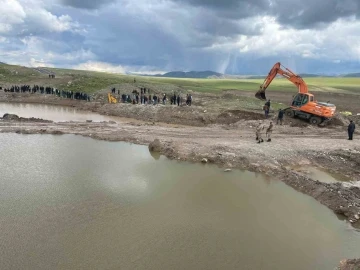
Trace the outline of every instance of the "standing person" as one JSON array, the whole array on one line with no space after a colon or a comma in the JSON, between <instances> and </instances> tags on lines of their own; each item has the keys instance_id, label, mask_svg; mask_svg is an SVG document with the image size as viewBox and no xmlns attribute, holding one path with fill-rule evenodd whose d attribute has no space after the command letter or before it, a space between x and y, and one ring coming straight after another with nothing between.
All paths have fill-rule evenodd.
<instances>
[{"instance_id":1,"label":"standing person","mask_svg":"<svg viewBox=\"0 0 360 270\"><path fill-rule=\"evenodd\" d=\"M271 142L271 137L273 129L273 123L274 122L270 121L270 124L266 131L266 136L268 140L267 141L267 142Z\"/></svg>"},{"instance_id":2,"label":"standing person","mask_svg":"<svg viewBox=\"0 0 360 270\"><path fill-rule=\"evenodd\" d=\"M256 140L257 140L259 144L263 142L264 142L262 138L262 134L261 133L264 128L264 126L262 122L261 120L256 128Z\"/></svg>"},{"instance_id":3,"label":"standing person","mask_svg":"<svg viewBox=\"0 0 360 270\"><path fill-rule=\"evenodd\" d=\"M348 138L349 136L348 140L353 140L353 134L355 130L355 125L353 121L354 120L351 120L349 125L348 128Z\"/></svg>"},{"instance_id":4,"label":"standing person","mask_svg":"<svg viewBox=\"0 0 360 270\"><path fill-rule=\"evenodd\" d=\"M269 113L271 104L270 102L270 98L265 104L263 110L264 108L265 114L265 118L268 118Z\"/></svg>"},{"instance_id":5,"label":"standing person","mask_svg":"<svg viewBox=\"0 0 360 270\"><path fill-rule=\"evenodd\" d=\"M173 99L173 105L176 105L177 98L175 93L174 92Z\"/></svg>"},{"instance_id":6,"label":"standing person","mask_svg":"<svg viewBox=\"0 0 360 270\"><path fill-rule=\"evenodd\" d=\"M279 110L277 121L276 125L277 124L278 125L280 121L280 125L284 125L283 124L284 111L281 109L279 109Z\"/></svg>"}]
</instances>

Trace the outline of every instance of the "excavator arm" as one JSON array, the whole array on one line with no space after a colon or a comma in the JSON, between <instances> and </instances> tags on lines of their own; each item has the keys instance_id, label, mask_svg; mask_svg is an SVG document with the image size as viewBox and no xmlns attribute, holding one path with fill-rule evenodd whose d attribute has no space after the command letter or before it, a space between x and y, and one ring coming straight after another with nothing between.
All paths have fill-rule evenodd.
<instances>
[{"instance_id":1,"label":"excavator arm","mask_svg":"<svg viewBox=\"0 0 360 270\"><path fill-rule=\"evenodd\" d=\"M282 66L280 62L277 62L273 67L264 81L259 90L255 95L255 97L261 100L266 100L265 90L266 92L266 90L273 80L278 74L281 75L286 78L290 81L297 86L299 93L304 93L302 94L308 93L308 88L306 84L301 77L297 75L287 68Z\"/></svg>"}]
</instances>

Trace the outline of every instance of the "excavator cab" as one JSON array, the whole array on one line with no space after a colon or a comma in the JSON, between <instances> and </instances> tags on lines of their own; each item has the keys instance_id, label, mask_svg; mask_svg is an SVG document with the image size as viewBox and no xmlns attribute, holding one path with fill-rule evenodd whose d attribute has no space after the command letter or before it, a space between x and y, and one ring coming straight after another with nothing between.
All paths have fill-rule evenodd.
<instances>
[{"instance_id":1,"label":"excavator cab","mask_svg":"<svg viewBox=\"0 0 360 270\"><path fill-rule=\"evenodd\" d=\"M296 95L295 95L293 100L292 102L292 106L296 107L300 107L306 104L310 101L314 101L314 99L313 95L309 94L304 94L300 93Z\"/></svg>"}]
</instances>

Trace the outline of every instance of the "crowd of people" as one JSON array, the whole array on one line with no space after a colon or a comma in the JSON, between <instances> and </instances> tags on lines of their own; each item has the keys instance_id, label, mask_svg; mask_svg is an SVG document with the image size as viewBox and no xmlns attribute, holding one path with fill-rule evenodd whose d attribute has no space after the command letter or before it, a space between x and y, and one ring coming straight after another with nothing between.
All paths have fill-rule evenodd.
<instances>
[{"instance_id":1,"label":"crowd of people","mask_svg":"<svg viewBox=\"0 0 360 270\"><path fill-rule=\"evenodd\" d=\"M59 97L71 99L82 100L90 101L90 97L91 96L86 93L61 90L51 87L46 87L37 85L33 85L32 87L29 85L23 85L19 86L15 85L16 86L12 86L9 88L4 88L4 92L23 93L37 93L51 95L55 95Z\"/></svg>"},{"instance_id":2,"label":"crowd of people","mask_svg":"<svg viewBox=\"0 0 360 270\"><path fill-rule=\"evenodd\" d=\"M111 93L114 94L118 94L122 103L141 104L153 104L151 105L161 104L166 105L169 99L171 105L183 106L184 102L187 106L191 106L193 98L191 94L187 94L185 100L181 94L177 94L175 93L169 97L165 94L157 95L156 93L152 94L150 89L146 88L140 88L140 91L134 89L131 94L120 94L120 90L116 90L115 88L112 88Z\"/></svg>"}]
</instances>

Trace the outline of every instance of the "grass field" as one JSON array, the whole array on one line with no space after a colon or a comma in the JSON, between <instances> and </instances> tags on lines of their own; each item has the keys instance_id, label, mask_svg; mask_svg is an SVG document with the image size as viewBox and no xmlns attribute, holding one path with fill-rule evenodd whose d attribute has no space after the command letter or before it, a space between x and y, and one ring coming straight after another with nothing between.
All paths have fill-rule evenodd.
<instances>
[{"instance_id":1,"label":"grass field","mask_svg":"<svg viewBox=\"0 0 360 270\"><path fill-rule=\"evenodd\" d=\"M56 79L49 79L47 74L43 74L30 68L10 65L0 64L0 85L6 86L14 84L36 84L53 86L59 89L67 90L80 91L90 93L116 86L126 84L131 88L133 83L134 78L136 78L136 84L138 87L142 86L161 89L161 91L170 92L178 89L185 90L190 90L198 92L218 93L223 90L256 91L263 82L261 79L196 79L168 78L133 76L126 75L64 69L47 69L56 73ZM304 78L309 87L310 91L332 91L348 93L359 93L360 78L344 78L312 77L310 78ZM279 91L296 91L296 87L284 78L276 78L268 89Z\"/></svg>"}]
</instances>

